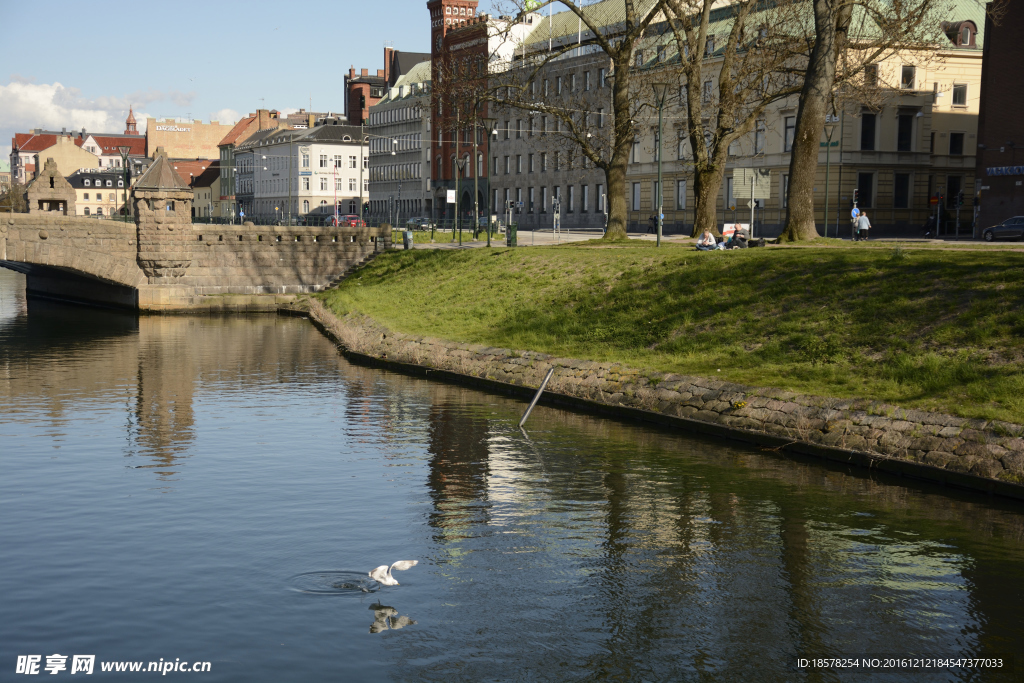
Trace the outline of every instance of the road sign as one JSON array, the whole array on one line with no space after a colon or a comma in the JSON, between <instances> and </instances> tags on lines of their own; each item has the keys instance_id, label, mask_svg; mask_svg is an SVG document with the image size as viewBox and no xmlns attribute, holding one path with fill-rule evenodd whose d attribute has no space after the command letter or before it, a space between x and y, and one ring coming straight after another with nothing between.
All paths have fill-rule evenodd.
<instances>
[{"instance_id":1,"label":"road sign","mask_svg":"<svg viewBox=\"0 0 1024 683\"><path fill-rule=\"evenodd\" d=\"M858 218L860 214L860 210L856 207L854 207L851 211L851 217L854 219Z\"/></svg>"},{"instance_id":2,"label":"road sign","mask_svg":"<svg viewBox=\"0 0 1024 683\"><path fill-rule=\"evenodd\" d=\"M769 199L771 190L770 171L766 169L736 168L733 175L733 197L744 199ZM751 185L753 179L753 197L751 197Z\"/></svg>"},{"instance_id":3,"label":"road sign","mask_svg":"<svg viewBox=\"0 0 1024 683\"><path fill-rule=\"evenodd\" d=\"M455 204L456 202L455 194L455 190L446 190L447 204Z\"/></svg>"}]
</instances>

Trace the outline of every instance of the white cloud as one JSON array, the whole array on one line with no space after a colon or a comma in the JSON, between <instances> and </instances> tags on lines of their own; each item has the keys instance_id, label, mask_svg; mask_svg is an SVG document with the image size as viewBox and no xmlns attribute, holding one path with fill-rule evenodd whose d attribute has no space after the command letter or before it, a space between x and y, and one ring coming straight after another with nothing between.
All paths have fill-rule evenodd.
<instances>
[{"instance_id":1,"label":"white cloud","mask_svg":"<svg viewBox=\"0 0 1024 683\"><path fill-rule=\"evenodd\" d=\"M222 124L233 124L240 120L241 116L238 111L228 108L226 108L210 114L210 121L217 121Z\"/></svg>"}]
</instances>

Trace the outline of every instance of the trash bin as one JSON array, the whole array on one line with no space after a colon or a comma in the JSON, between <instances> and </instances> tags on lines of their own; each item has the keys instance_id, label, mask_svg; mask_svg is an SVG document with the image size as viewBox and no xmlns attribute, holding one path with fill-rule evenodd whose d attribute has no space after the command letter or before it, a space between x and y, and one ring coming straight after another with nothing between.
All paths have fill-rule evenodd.
<instances>
[{"instance_id":1,"label":"trash bin","mask_svg":"<svg viewBox=\"0 0 1024 683\"><path fill-rule=\"evenodd\" d=\"M408 250L413 248L414 241L413 232L410 230L405 230L403 233L403 241L404 249Z\"/></svg>"},{"instance_id":2,"label":"trash bin","mask_svg":"<svg viewBox=\"0 0 1024 683\"><path fill-rule=\"evenodd\" d=\"M509 247L517 247L517 224L512 222L506 229L506 245Z\"/></svg>"}]
</instances>

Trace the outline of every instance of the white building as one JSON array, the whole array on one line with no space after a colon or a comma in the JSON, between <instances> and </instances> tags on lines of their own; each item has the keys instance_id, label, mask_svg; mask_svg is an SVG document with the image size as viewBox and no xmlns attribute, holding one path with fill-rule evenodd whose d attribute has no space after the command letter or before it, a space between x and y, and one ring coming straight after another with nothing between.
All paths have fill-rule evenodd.
<instances>
[{"instance_id":1,"label":"white building","mask_svg":"<svg viewBox=\"0 0 1024 683\"><path fill-rule=\"evenodd\" d=\"M430 98L431 64L429 60L419 63L402 76L380 101L371 108L368 120L369 144L369 190L370 214L376 218L393 221L398 224L411 217L432 215L430 187Z\"/></svg>"},{"instance_id":2,"label":"white building","mask_svg":"<svg viewBox=\"0 0 1024 683\"><path fill-rule=\"evenodd\" d=\"M300 219L321 219L335 214L335 206L339 214L359 214L361 204L366 200L368 183L367 156L368 151L365 141L360 142L360 127L343 124L339 119L325 118L309 129L260 131L236 149L235 161L238 172L237 198L245 219L266 223Z\"/></svg>"}]
</instances>

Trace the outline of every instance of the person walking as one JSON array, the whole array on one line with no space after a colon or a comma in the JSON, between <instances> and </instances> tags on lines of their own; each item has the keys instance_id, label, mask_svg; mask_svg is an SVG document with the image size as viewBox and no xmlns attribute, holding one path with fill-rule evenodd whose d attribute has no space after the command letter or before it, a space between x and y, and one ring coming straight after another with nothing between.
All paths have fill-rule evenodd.
<instances>
[{"instance_id":1,"label":"person walking","mask_svg":"<svg viewBox=\"0 0 1024 683\"><path fill-rule=\"evenodd\" d=\"M866 241L868 240L868 232L871 226L869 219L866 212L861 212L857 220L858 233L859 239Z\"/></svg>"}]
</instances>

